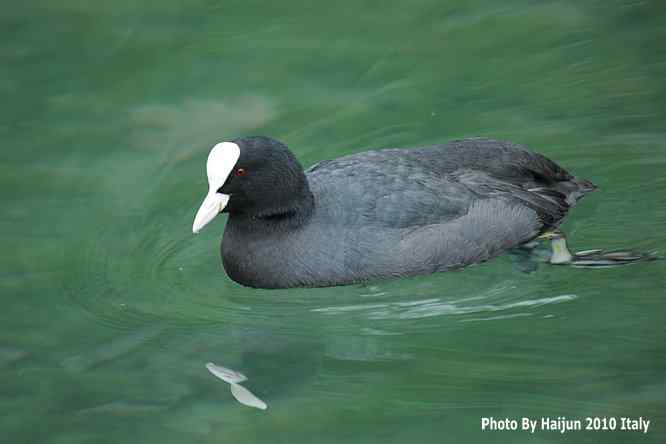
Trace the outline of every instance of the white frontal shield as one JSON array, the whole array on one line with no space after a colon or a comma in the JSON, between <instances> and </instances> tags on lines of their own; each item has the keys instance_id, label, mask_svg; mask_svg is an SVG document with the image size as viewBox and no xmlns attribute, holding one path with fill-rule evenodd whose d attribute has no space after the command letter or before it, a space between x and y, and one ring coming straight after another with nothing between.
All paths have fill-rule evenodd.
<instances>
[{"instance_id":1,"label":"white frontal shield","mask_svg":"<svg viewBox=\"0 0 666 444\"><path fill-rule=\"evenodd\" d=\"M195 234L211 221L225 208L230 198L229 195L217 192L221 188L233 170L240 156L240 149L237 144L230 142L222 142L214 146L211 150L208 157L206 166L209 185L209 190L195 217L192 229Z\"/></svg>"}]
</instances>

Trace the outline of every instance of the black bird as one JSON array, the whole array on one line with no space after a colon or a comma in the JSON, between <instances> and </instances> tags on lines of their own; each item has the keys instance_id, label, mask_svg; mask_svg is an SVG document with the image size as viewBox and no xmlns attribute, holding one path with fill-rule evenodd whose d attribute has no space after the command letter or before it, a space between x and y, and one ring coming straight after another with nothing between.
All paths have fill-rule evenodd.
<instances>
[{"instance_id":1,"label":"black bird","mask_svg":"<svg viewBox=\"0 0 666 444\"><path fill-rule=\"evenodd\" d=\"M255 136L219 143L210 152L207 163L209 191L195 218L193 230L196 234L220 212L229 212L221 248L223 265L230 278L242 285L261 288L312 287L343 285L377 279L396 278L456 269L492 258L511 248L519 246L557 228L568 211L582 196L596 188L590 181L577 178L546 157L513 143L482 138L471 138L434 146L367 151L317 163L305 171L287 146L273 138Z\"/></svg>"}]
</instances>

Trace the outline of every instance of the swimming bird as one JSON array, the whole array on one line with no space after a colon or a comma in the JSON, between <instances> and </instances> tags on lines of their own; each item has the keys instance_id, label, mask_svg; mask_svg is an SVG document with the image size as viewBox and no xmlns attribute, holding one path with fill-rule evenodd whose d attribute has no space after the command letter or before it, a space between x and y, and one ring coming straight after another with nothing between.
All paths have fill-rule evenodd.
<instances>
[{"instance_id":1,"label":"swimming bird","mask_svg":"<svg viewBox=\"0 0 666 444\"><path fill-rule=\"evenodd\" d=\"M242 285L260 288L318 287L353 284L372 280L406 277L450 270L485 261L558 228L571 206L596 187L589 181L577 178L546 157L514 143L483 138L470 138L433 146L371 150L320 162L305 170L285 144L269 137L252 136L219 143L210 150L206 166L209 190L195 217L192 232L197 233L221 212L229 214L221 245L222 263L229 277Z\"/></svg>"}]
</instances>

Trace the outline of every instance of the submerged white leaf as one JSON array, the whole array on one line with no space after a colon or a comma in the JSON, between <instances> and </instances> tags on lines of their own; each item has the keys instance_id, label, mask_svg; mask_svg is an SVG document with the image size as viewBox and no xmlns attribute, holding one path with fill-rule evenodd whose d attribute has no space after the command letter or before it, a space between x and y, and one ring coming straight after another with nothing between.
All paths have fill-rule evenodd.
<instances>
[{"instance_id":1,"label":"submerged white leaf","mask_svg":"<svg viewBox=\"0 0 666 444\"><path fill-rule=\"evenodd\" d=\"M236 384L247 380L247 377L241 373L209 362L206 364L206 368L215 376L230 384Z\"/></svg>"},{"instance_id":2,"label":"submerged white leaf","mask_svg":"<svg viewBox=\"0 0 666 444\"><path fill-rule=\"evenodd\" d=\"M267 409L267 404L253 394L246 388L240 385L233 383L230 384L232 394L236 399L236 400L245 405L263 410Z\"/></svg>"}]
</instances>

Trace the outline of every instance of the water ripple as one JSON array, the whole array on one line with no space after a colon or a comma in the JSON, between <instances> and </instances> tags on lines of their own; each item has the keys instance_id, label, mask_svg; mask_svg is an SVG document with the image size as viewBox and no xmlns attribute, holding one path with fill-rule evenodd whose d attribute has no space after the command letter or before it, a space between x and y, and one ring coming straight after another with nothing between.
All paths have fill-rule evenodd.
<instances>
[{"instance_id":1,"label":"water ripple","mask_svg":"<svg viewBox=\"0 0 666 444\"><path fill-rule=\"evenodd\" d=\"M545 305L562 303L577 299L577 295L571 294L558 295L560 296L539 298L506 303L473 305L466 304L471 298L454 301L447 301L440 298L432 298L415 301L349 305L341 306L333 306L313 309L310 311L331 315L338 315L353 312L363 313L369 319L376 319L380 320L391 319L418 319L438 316L455 315L462 315L478 313L489 313L507 311L519 308L537 308ZM531 313L515 313L507 316L495 316L494 319L502 319L507 317L528 316Z\"/></svg>"}]
</instances>

